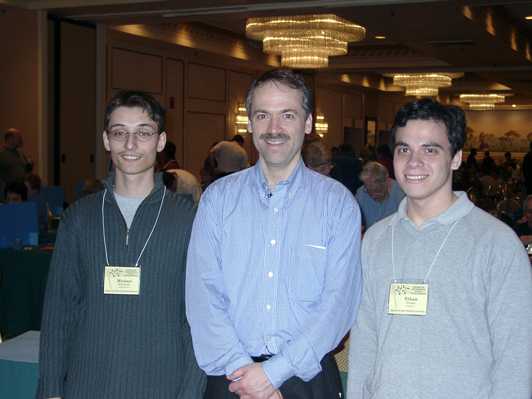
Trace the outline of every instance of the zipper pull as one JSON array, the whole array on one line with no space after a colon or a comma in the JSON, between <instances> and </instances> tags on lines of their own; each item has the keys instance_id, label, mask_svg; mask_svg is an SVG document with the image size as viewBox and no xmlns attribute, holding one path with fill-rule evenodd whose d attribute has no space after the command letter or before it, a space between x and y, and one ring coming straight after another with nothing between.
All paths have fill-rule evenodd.
<instances>
[{"instance_id":1,"label":"zipper pull","mask_svg":"<svg viewBox=\"0 0 532 399\"><path fill-rule=\"evenodd\" d=\"M126 239L125 244L126 248L128 246L129 234L129 227L126 232Z\"/></svg>"}]
</instances>

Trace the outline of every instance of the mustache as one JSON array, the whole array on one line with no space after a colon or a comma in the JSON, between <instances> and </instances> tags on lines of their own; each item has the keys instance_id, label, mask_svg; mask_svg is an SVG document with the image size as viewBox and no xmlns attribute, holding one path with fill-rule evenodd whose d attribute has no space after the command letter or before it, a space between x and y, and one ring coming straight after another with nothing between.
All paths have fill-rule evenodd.
<instances>
[{"instance_id":1,"label":"mustache","mask_svg":"<svg viewBox=\"0 0 532 399\"><path fill-rule=\"evenodd\" d=\"M259 138L263 140L273 139L277 139L282 138L280 139L288 140L290 139L289 135L288 135L284 133L264 133L260 135Z\"/></svg>"}]
</instances>

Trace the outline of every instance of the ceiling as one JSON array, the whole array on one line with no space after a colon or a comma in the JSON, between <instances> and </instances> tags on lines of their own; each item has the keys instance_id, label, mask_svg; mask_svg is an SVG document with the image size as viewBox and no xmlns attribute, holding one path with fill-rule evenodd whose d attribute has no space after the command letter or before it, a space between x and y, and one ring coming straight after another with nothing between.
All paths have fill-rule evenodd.
<instances>
[{"instance_id":1,"label":"ceiling","mask_svg":"<svg viewBox=\"0 0 532 399\"><path fill-rule=\"evenodd\" d=\"M491 1L383 0L302 0L281 1L275 0L174 0L170 1L130 0L0 0L0 2L32 9L45 10L51 14L70 19L114 25L135 24L166 24L195 23L227 31L245 38L245 19L252 16L291 15L317 13L333 13L363 26L367 29L366 40L350 45L348 56L330 57L330 66L320 74L343 84L360 81L362 75L382 79L382 75L400 71L407 72L435 71L463 73L463 77L453 80L453 86L441 92L453 99L461 92L481 93L496 92L513 94L502 108L510 108L514 103L517 107L512 109L532 108L532 21L524 18L532 15L532 1L508 0ZM374 38L378 35L387 36L383 41ZM255 47L261 45L251 41Z\"/></svg>"}]
</instances>

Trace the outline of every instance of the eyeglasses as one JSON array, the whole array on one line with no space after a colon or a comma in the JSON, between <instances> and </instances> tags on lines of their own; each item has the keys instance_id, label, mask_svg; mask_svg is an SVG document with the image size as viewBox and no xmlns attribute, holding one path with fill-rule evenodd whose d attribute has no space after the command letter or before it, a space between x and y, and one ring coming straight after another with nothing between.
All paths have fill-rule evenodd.
<instances>
[{"instance_id":1,"label":"eyeglasses","mask_svg":"<svg viewBox=\"0 0 532 399\"><path fill-rule=\"evenodd\" d=\"M146 142L150 141L153 137L157 135L157 131L150 129L140 129L136 131L132 132L128 132L127 130L119 129L111 130L108 134L108 139L118 142L123 142L127 141L129 135L133 135L136 136L137 140L141 142Z\"/></svg>"}]
</instances>

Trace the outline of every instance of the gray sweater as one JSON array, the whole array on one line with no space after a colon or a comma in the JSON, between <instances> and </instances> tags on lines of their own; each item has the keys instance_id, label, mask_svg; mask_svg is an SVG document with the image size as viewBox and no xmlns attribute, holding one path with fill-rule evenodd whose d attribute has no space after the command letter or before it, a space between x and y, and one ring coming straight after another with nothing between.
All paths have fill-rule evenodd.
<instances>
[{"instance_id":1,"label":"gray sweater","mask_svg":"<svg viewBox=\"0 0 532 399\"><path fill-rule=\"evenodd\" d=\"M357 321L351 332L349 362L348 399L419 399L423 398L440 399L456 398L465 399L530 399L532 394L532 276L530 264L523 246L510 228L472 204L464 193L456 193L460 197L447 211L418 228L406 216L406 198L401 204L397 213L374 225L367 233L363 241L362 262L364 277L364 293ZM448 230L458 221L441 252L428 279L429 288L427 316L388 315L388 287L393 278L413 280L423 279ZM395 226L395 276L392 276L391 249L391 226Z\"/></svg>"},{"instance_id":2,"label":"gray sweater","mask_svg":"<svg viewBox=\"0 0 532 399\"><path fill-rule=\"evenodd\" d=\"M193 203L186 198L167 191L159 221L140 261L141 269L140 295L104 295L103 290L105 258L102 234L101 207L103 192L86 197L73 204L66 212L60 226L49 275L42 321L39 380L37 398L60 396L66 399L175 398L193 399L202 397L205 377L196 364L185 314L184 289L186 252L194 213ZM112 176L106 183L108 191L105 201L105 226L110 265L133 266L153 226L163 193L162 179L157 175L155 188L139 207L129 232L112 193Z\"/></svg>"}]
</instances>

